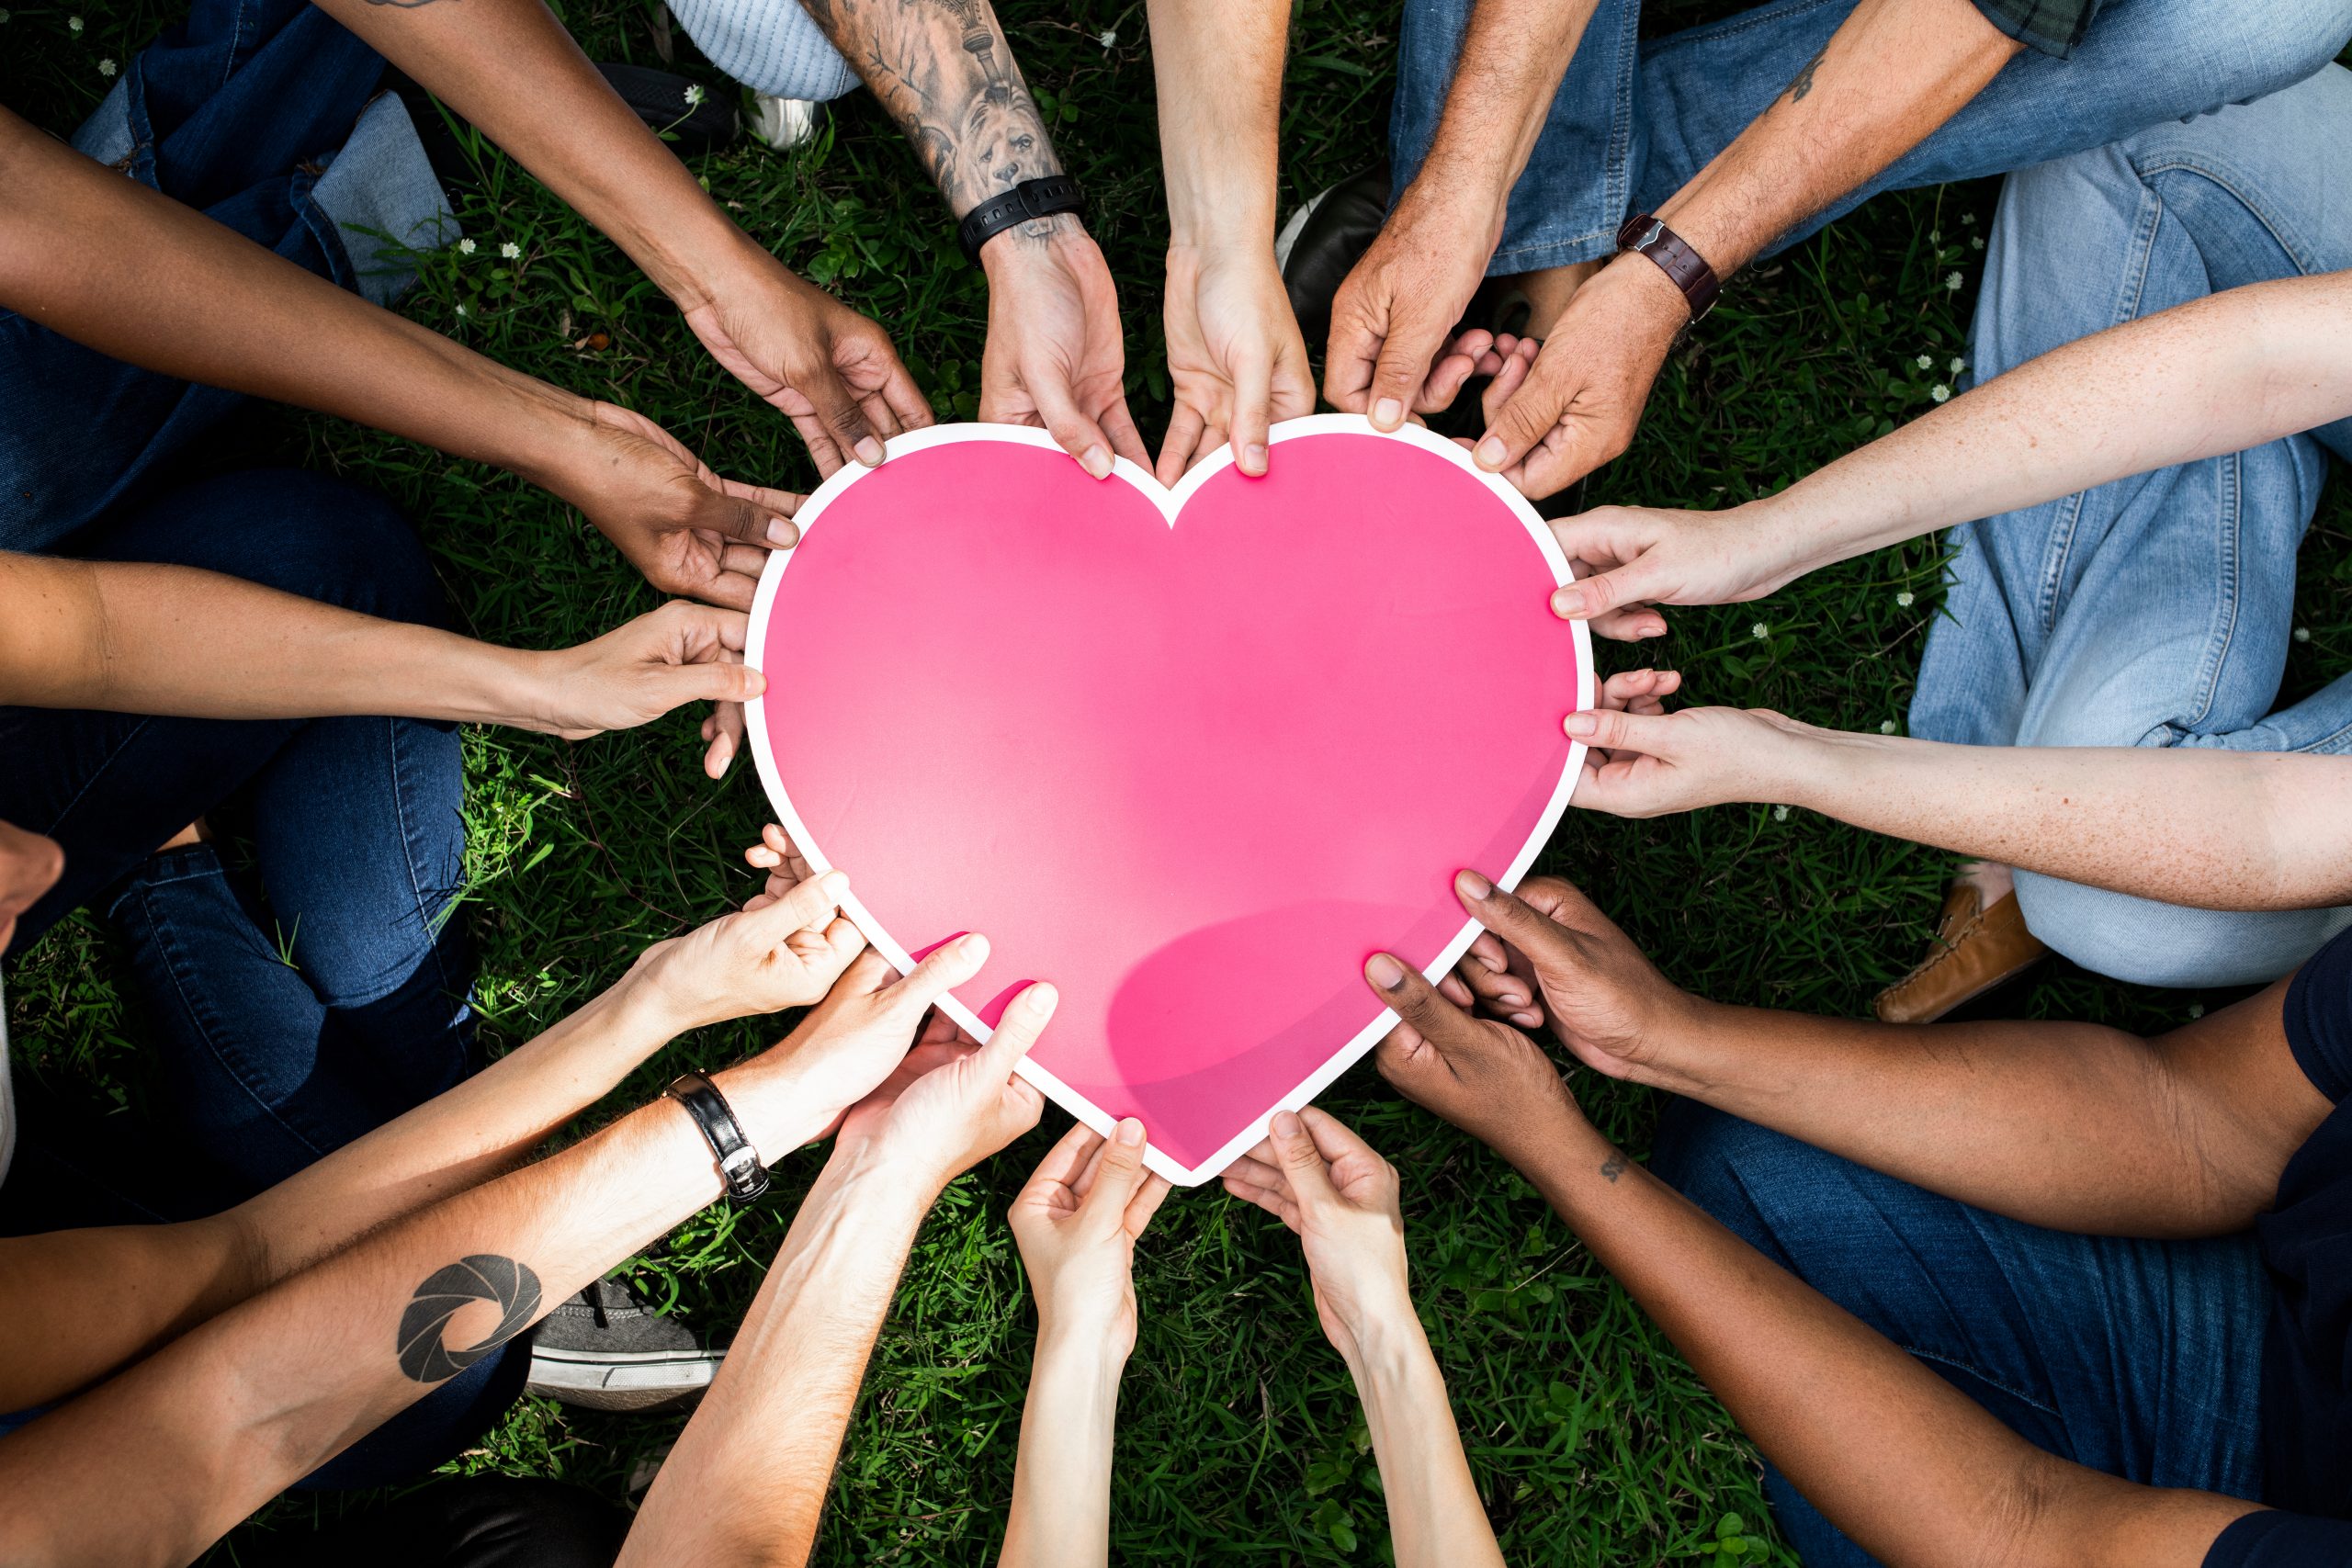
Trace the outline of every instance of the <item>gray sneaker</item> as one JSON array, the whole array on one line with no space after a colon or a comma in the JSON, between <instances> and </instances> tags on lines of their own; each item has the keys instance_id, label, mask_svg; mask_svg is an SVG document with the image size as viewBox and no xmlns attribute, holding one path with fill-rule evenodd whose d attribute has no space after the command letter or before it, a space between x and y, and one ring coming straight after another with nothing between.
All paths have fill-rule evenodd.
<instances>
[{"instance_id":1,"label":"gray sneaker","mask_svg":"<svg viewBox=\"0 0 2352 1568\"><path fill-rule=\"evenodd\" d=\"M657 1313L622 1281L603 1279L559 1305L534 1331L527 1391L579 1407L622 1411L644 1411L682 1406L698 1402L725 1358L723 1349L707 1349L683 1323Z\"/></svg>"}]
</instances>

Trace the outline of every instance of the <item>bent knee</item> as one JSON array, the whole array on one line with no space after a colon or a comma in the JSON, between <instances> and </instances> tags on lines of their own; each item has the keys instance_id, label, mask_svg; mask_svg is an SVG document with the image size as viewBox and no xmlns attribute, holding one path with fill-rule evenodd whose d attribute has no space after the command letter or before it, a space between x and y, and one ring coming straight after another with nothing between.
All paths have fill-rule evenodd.
<instances>
[{"instance_id":1,"label":"bent knee","mask_svg":"<svg viewBox=\"0 0 2352 1568\"><path fill-rule=\"evenodd\" d=\"M2352 909L2233 911L2191 908L2086 886L2022 871L2016 876L2016 894L2029 931L2054 951L2086 970L2133 984L2180 988L2265 984L2290 973L2352 919Z\"/></svg>"}]
</instances>

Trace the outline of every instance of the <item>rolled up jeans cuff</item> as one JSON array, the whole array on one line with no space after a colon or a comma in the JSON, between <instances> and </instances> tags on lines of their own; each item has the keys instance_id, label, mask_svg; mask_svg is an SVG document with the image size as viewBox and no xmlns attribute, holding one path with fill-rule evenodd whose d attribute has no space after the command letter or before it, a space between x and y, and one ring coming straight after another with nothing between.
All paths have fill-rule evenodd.
<instances>
[{"instance_id":1,"label":"rolled up jeans cuff","mask_svg":"<svg viewBox=\"0 0 2352 1568\"><path fill-rule=\"evenodd\" d=\"M842 96L860 85L856 73L796 0L670 0L671 12L708 60L733 79L760 93L775 97L821 102Z\"/></svg>"}]
</instances>

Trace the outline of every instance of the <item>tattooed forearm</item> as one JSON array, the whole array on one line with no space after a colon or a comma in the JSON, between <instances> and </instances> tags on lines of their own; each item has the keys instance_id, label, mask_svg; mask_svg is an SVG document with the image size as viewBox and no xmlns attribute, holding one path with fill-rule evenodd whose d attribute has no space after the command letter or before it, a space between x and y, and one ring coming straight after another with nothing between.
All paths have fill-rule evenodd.
<instances>
[{"instance_id":1,"label":"tattooed forearm","mask_svg":"<svg viewBox=\"0 0 2352 1568\"><path fill-rule=\"evenodd\" d=\"M418 1287L401 1316L396 1340L397 1359L403 1373L418 1382L435 1383L458 1373L497 1349L530 1325L538 1314L542 1289L532 1269L514 1259L493 1255L469 1255L431 1275ZM475 1346L451 1348L444 1339L448 1323L456 1314L475 1301L494 1302L501 1313L494 1328Z\"/></svg>"},{"instance_id":2,"label":"tattooed forearm","mask_svg":"<svg viewBox=\"0 0 2352 1568\"><path fill-rule=\"evenodd\" d=\"M1022 181L1061 172L1036 105L1028 93L988 0L815 0L808 11L899 123L956 217Z\"/></svg>"},{"instance_id":3,"label":"tattooed forearm","mask_svg":"<svg viewBox=\"0 0 2352 1568\"><path fill-rule=\"evenodd\" d=\"M1599 1169L1599 1174L1612 1183L1616 1182L1627 1168L1627 1161L1623 1154L1612 1150Z\"/></svg>"},{"instance_id":4,"label":"tattooed forearm","mask_svg":"<svg viewBox=\"0 0 2352 1568\"><path fill-rule=\"evenodd\" d=\"M1815 71L1826 58L1826 47L1807 61L1792 80L1789 91L1791 101L1802 100L1812 89Z\"/></svg>"}]
</instances>

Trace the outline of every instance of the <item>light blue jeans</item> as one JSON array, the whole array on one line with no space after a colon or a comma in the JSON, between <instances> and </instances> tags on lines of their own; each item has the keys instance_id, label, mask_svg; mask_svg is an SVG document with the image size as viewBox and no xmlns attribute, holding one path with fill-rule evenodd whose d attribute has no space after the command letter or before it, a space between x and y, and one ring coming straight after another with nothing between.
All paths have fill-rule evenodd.
<instances>
[{"instance_id":1,"label":"light blue jeans","mask_svg":"<svg viewBox=\"0 0 2352 1568\"><path fill-rule=\"evenodd\" d=\"M2352 753L2352 673L2293 705L2274 712L2291 630L2297 555L2326 470L2325 450L2352 457L2352 420L2233 455L2164 469L1957 528L1946 609L1929 636L1909 719L1913 735L1984 745L2199 747L2267 752ZM2334 65L2284 92L2011 175L1993 226L1973 331L1973 365L1980 379L2097 331L2234 286L2352 267L2352 73ZM2019 872L2017 894L2030 931L2085 968L2146 985L2208 986L2264 982L2289 972L2352 919L2352 909L2222 913L2153 903Z\"/></svg>"},{"instance_id":2,"label":"light blue jeans","mask_svg":"<svg viewBox=\"0 0 2352 1568\"><path fill-rule=\"evenodd\" d=\"M728 75L760 93L785 98L828 102L859 86L859 78L797 0L668 0L670 10L706 57Z\"/></svg>"},{"instance_id":3,"label":"light blue jeans","mask_svg":"<svg viewBox=\"0 0 2352 1568\"><path fill-rule=\"evenodd\" d=\"M1630 210L1652 209L1681 186L1779 96L1851 11L1856 0L1784 0L1657 39L1637 40L1640 0L1600 0L1510 199L1503 232L1487 271L1498 276L1587 261L1611 253L1616 231ZM1877 192L1996 175L2113 142L2152 125L2260 96L2310 77L2352 39L2352 0L2109 0L2071 59L2021 52L1976 97L1877 178L1784 236L1780 246L1803 239ZM1419 167L1434 133L1476 0L1406 0L1390 133L1394 191L1400 193Z\"/></svg>"}]
</instances>

